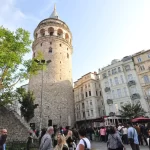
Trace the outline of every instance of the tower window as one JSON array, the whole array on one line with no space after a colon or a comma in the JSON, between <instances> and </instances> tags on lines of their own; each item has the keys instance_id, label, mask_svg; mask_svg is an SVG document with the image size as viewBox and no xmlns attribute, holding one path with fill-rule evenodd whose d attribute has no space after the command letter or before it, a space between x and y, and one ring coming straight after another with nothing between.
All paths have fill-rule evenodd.
<instances>
[{"instance_id":1,"label":"tower window","mask_svg":"<svg viewBox=\"0 0 150 150\"><path fill-rule=\"evenodd\" d=\"M67 52L67 58L69 58L69 54Z\"/></svg>"},{"instance_id":2,"label":"tower window","mask_svg":"<svg viewBox=\"0 0 150 150\"><path fill-rule=\"evenodd\" d=\"M50 46L49 51L49 53L52 53L52 48Z\"/></svg>"},{"instance_id":3,"label":"tower window","mask_svg":"<svg viewBox=\"0 0 150 150\"><path fill-rule=\"evenodd\" d=\"M63 33L64 32L60 29L58 29L57 34L58 36L62 37Z\"/></svg>"},{"instance_id":4,"label":"tower window","mask_svg":"<svg viewBox=\"0 0 150 150\"><path fill-rule=\"evenodd\" d=\"M60 43L60 48L62 46Z\"/></svg>"},{"instance_id":5,"label":"tower window","mask_svg":"<svg viewBox=\"0 0 150 150\"><path fill-rule=\"evenodd\" d=\"M41 45L42 47L42 42Z\"/></svg>"},{"instance_id":6,"label":"tower window","mask_svg":"<svg viewBox=\"0 0 150 150\"><path fill-rule=\"evenodd\" d=\"M50 46L52 43L53 42L50 42Z\"/></svg>"},{"instance_id":7,"label":"tower window","mask_svg":"<svg viewBox=\"0 0 150 150\"><path fill-rule=\"evenodd\" d=\"M60 63L61 65L61 60Z\"/></svg>"},{"instance_id":8,"label":"tower window","mask_svg":"<svg viewBox=\"0 0 150 150\"><path fill-rule=\"evenodd\" d=\"M54 28L53 27L49 27L51 28L48 28L49 35L52 36L53 36L54 32Z\"/></svg>"},{"instance_id":9,"label":"tower window","mask_svg":"<svg viewBox=\"0 0 150 150\"><path fill-rule=\"evenodd\" d=\"M68 51L68 48L67 49Z\"/></svg>"},{"instance_id":10,"label":"tower window","mask_svg":"<svg viewBox=\"0 0 150 150\"><path fill-rule=\"evenodd\" d=\"M41 36L45 36L45 29L41 29L40 32Z\"/></svg>"}]
</instances>

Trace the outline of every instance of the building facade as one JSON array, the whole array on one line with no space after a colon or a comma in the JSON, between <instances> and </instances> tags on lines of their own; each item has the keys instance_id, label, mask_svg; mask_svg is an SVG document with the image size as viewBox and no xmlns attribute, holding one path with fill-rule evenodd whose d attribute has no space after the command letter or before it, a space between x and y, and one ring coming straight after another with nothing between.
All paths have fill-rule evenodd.
<instances>
[{"instance_id":1,"label":"building facade","mask_svg":"<svg viewBox=\"0 0 150 150\"><path fill-rule=\"evenodd\" d=\"M47 65L46 70L39 71L37 75L31 77L29 81L29 90L33 91L36 99L35 103L40 105L35 111L35 116L31 122L36 124L36 127L39 127L39 125L42 121L42 127L47 127L48 125L67 126L72 126L74 123L74 104L73 95L72 72L72 55L73 51L72 42L72 35L70 30L66 23L59 19L57 12L54 6L54 10L49 18L43 20L39 23L34 32L34 41L32 46L33 52L33 57L37 56L39 51L43 52L44 58L43 62L48 62L43 64ZM43 65L40 61L39 65Z\"/></svg>"},{"instance_id":2,"label":"building facade","mask_svg":"<svg viewBox=\"0 0 150 150\"><path fill-rule=\"evenodd\" d=\"M104 100L106 115L110 116L113 115L120 115L119 110L121 109L121 105L124 105L128 103L137 104L135 103L140 103L142 107L146 111L148 110L146 101L145 101L141 86L137 76L133 61L131 56L126 56L128 57L125 57L121 60L113 60L110 65L101 69L101 71L99 68L100 79L100 83L102 88L102 92Z\"/></svg>"},{"instance_id":3,"label":"building facade","mask_svg":"<svg viewBox=\"0 0 150 150\"><path fill-rule=\"evenodd\" d=\"M84 123L91 125L94 121L96 119L103 117L105 114L105 112L103 100L101 89L99 82L99 77L97 73L95 72L93 73L89 73L83 76L75 82L74 83L74 92L75 108L75 112L76 120L77 124L86 124Z\"/></svg>"},{"instance_id":4,"label":"building facade","mask_svg":"<svg viewBox=\"0 0 150 150\"><path fill-rule=\"evenodd\" d=\"M145 50L147 51L141 51L133 55L133 59L136 70L140 83L141 84L144 95L144 97L147 102L149 109L150 112L150 50Z\"/></svg>"}]
</instances>

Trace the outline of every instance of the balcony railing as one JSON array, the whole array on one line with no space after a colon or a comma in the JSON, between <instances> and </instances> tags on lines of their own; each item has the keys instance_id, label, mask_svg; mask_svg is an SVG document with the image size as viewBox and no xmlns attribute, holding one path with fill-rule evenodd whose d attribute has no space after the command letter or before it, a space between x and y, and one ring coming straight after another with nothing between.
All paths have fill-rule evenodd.
<instances>
[{"instance_id":1,"label":"balcony railing","mask_svg":"<svg viewBox=\"0 0 150 150\"><path fill-rule=\"evenodd\" d=\"M107 103L108 105L113 104L113 100L111 99L107 99Z\"/></svg>"},{"instance_id":2,"label":"balcony railing","mask_svg":"<svg viewBox=\"0 0 150 150\"><path fill-rule=\"evenodd\" d=\"M136 93L135 93L131 95L131 99L133 100L142 98L140 96L140 94Z\"/></svg>"},{"instance_id":3,"label":"balcony railing","mask_svg":"<svg viewBox=\"0 0 150 150\"><path fill-rule=\"evenodd\" d=\"M136 84L135 80L131 80L128 82L128 86L131 87L132 85L136 85Z\"/></svg>"},{"instance_id":4,"label":"balcony railing","mask_svg":"<svg viewBox=\"0 0 150 150\"><path fill-rule=\"evenodd\" d=\"M105 87L105 92L109 92L110 91L110 87Z\"/></svg>"}]
</instances>

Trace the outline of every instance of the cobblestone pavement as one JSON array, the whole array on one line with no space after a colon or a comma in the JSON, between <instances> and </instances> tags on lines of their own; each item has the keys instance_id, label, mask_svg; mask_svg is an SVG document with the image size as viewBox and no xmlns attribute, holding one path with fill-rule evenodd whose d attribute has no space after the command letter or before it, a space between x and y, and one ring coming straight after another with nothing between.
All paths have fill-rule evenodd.
<instances>
[{"instance_id":1,"label":"cobblestone pavement","mask_svg":"<svg viewBox=\"0 0 150 150\"><path fill-rule=\"evenodd\" d=\"M107 147L106 143L102 142L92 142L92 150L107 150ZM146 146L140 146L140 150L148 150L148 147ZM125 145L126 149L127 150L131 150L131 149L130 145Z\"/></svg>"}]
</instances>

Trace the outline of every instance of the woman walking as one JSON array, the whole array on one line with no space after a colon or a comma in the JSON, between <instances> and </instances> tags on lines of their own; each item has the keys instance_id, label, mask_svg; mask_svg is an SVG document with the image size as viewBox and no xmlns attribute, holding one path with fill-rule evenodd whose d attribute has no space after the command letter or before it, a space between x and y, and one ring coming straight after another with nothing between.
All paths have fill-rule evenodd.
<instances>
[{"instance_id":1,"label":"woman walking","mask_svg":"<svg viewBox=\"0 0 150 150\"><path fill-rule=\"evenodd\" d=\"M108 137L107 146L109 150L123 150L123 147L125 149L124 145L123 144L119 134L117 133L115 128L114 127L110 127L109 136Z\"/></svg>"}]
</instances>

